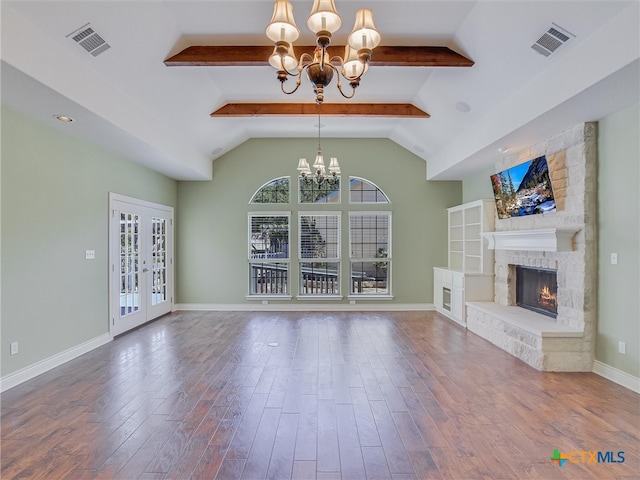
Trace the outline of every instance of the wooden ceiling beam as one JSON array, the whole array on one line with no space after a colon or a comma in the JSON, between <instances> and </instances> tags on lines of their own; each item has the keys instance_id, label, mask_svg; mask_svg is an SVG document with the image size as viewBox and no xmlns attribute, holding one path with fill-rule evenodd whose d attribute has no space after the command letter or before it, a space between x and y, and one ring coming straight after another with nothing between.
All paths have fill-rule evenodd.
<instances>
[{"instance_id":1,"label":"wooden ceiling beam","mask_svg":"<svg viewBox=\"0 0 640 480\"><path fill-rule=\"evenodd\" d=\"M321 116L354 116L377 117L424 118L430 118L429 114L411 104L371 103L322 103ZM293 116L303 116L318 115L318 105L313 103L229 103L211 113L211 117L225 118L232 117Z\"/></svg>"},{"instance_id":2,"label":"wooden ceiling beam","mask_svg":"<svg viewBox=\"0 0 640 480\"><path fill-rule=\"evenodd\" d=\"M273 46L191 46L164 61L166 66L263 66L268 65L268 59L273 52ZM374 50L369 66L424 67L472 67L474 62L446 47L438 46L433 47L425 46L379 46ZM295 51L298 56L304 53L312 54L315 46L296 46ZM344 46L334 46L329 48L330 53L343 55Z\"/></svg>"}]
</instances>

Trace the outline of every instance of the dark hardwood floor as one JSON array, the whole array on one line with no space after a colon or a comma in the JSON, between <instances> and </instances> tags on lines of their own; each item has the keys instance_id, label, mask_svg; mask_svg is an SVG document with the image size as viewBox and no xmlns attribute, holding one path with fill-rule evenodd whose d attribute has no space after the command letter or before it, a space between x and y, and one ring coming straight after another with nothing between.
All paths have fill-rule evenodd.
<instances>
[{"instance_id":1,"label":"dark hardwood floor","mask_svg":"<svg viewBox=\"0 0 640 480\"><path fill-rule=\"evenodd\" d=\"M102 347L1 394L1 478L84 479L396 479L637 479L640 471L640 396L592 373L540 373L487 342L432 312L375 313L250 313L178 312L157 320ZM590 455L575 454L561 467L549 459L557 448L561 453L601 451L604 459L619 460L618 452L623 452L624 462L589 463Z\"/></svg>"}]
</instances>

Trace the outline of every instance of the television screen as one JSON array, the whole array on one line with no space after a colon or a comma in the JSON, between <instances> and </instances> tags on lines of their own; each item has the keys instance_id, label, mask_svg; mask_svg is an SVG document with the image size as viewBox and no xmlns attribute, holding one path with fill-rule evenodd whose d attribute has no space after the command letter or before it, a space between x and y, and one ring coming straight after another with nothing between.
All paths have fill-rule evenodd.
<instances>
[{"instance_id":1,"label":"television screen","mask_svg":"<svg viewBox=\"0 0 640 480\"><path fill-rule=\"evenodd\" d=\"M545 155L492 175L491 180L495 198L497 212L500 219L537 214L544 214L557 211L547 163Z\"/></svg>"}]
</instances>

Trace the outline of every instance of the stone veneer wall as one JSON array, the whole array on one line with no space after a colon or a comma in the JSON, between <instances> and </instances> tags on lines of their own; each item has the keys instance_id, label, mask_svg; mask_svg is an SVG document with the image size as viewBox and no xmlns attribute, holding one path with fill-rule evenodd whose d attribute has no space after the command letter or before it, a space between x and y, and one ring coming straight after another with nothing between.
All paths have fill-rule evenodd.
<instances>
[{"instance_id":1,"label":"stone veneer wall","mask_svg":"<svg viewBox=\"0 0 640 480\"><path fill-rule=\"evenodd\" d=\"M515 306L515 265L558 269L558 310L557 323L584 332L580 339L553 339L550 343L567 344L566 352L554 350L552 363L544 360L544 348L540 347L537 354L528 353L537 357L535 361L529 361L511 347L521 341L517 328L513 330L512 338L502 339L500 346L538 368L544 370L575 371L591 371L594 354L596 315L597 261L597 123L585 123L516 154L499 160L495 165L495 170L500 171L542 155L546 155L552 180L558 211L551 214L496 220L496 231L530 230L548 228L574 228L579 229L573 240L573 252L546 252L499 250L495 251L495 304L507 306ZM485 338L508 335L507 331L488 332L487 328L493 322L489 319L483 324L478 324L479 334Z\"/></svg>"}]
</instances>

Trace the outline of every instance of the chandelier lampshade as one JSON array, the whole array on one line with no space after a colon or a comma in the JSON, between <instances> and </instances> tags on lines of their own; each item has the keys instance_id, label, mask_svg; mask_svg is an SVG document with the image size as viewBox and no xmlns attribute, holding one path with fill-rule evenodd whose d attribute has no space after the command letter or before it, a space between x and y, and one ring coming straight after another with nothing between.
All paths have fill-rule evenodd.
<instances>
[{"instance_id":1,"label":"chandelier lampshade","mask_svg":"<svg viewBox=\"0 0 640 480\"><path fill-rule=\"evenodd\" d=\"M340 167L338 163L338 161L336 157L332 157L330 160L329 171L330 174L340 174Z\"/></svg>"},{"instance_id":2,"label":"chandelier lampshade","mask_svg":"<svg viewBox=\"0 0 640 480\"><path fill-rule=\"evenodd\" d=\"M303 53L298 59L293 52L293 43L298 39L300 32L295 22L292 3L288 0L275 0L273 16L266 29L266 35L276 44L273 53L269 59L269 64L278 71L277 77L281 84L281 90L286 94L293 94L301 85L301 73L305 71L313 86L317 104L324 102L324 87L330 84L334 75L339 78L336 85L341 95L351 99L355 94L355 89L359 86L361 77L366 73L373 49L380 44L381 36L374 24L372 11L368 9L358 10L354 27L349 37L344 56L330 56L327 49L330 45L332 34L341 28L342 20L336 9L334 0L314 0L313 6L307 20L307 27L316 34L316 48L313 54ZM340 79L340 75L347 80L352 89L350 93L344 93ZM284 83L291 77L297 78L293 90L285 90Z\"/></svg>"},{"instance_id":3,"label":"chandelier lampshade","mask_svg":"<svg viewBox=\"0 0 640 480\"><path fill-rule=\"evenodd\" d=\"M350 79L359 78L367 71L368 67L368 63L364 63L360 60L358 55L358 51L347 44L345 47L344 61L342 74L345 78Z\"/></svg>"},{"instance_id":4,"label":"chandelier lampshade","mask_svg":"<svg viewBox=\"0 0 640 480\"><path fill-rule=\"evenodd\" d=\"M337 11L333 0L315 0L310 14L307 20L307 25L309 29L315 33L327 31L334 34L341 26L342 20Z\"/></svg>"},{"instance_id":5,"label":"chandelier lampshade","mask_svg":"<svg viewBox=\"0 0 640 480\"><path fill-rule=\"evenodd\" d=\"M279 54L279 48L280 47L276 46L273 53L269 59L269 64L277 70L281 70L283 69L287 72L296 72L298 65L298 61L295 56L294 52L294 48L292 44L288 44L286 54L282 55Z\"/></svg>"},{"instance_id":6,"label":"chandelier lampshade","mask_svg":"<svg viewBox=\"0 0 640 480\"><path fill-rule=\"evenodd\" d=\"M375 27L373 19L373 12L369 9L360 9L356 14L355 24L353 30L349 36L348 42L351 47L356 50L367 49L372 50L380 44L381 38L380 34Z\"/></svg>"},{"instance_id":7,"label":"chandelier lampshade","mask_svg":"<svg viewBox=\"0 0 640 480\"><path fill-rule=\"evenodd\" d=\"M274 7L274 13L271 22L267 25L266 32L268 38L275 42L286 42L290 44L296 41L300 35L300 31L296 25L293 13L293 5L287 0L276 0Z\"/></svg>"}]
</instances>

